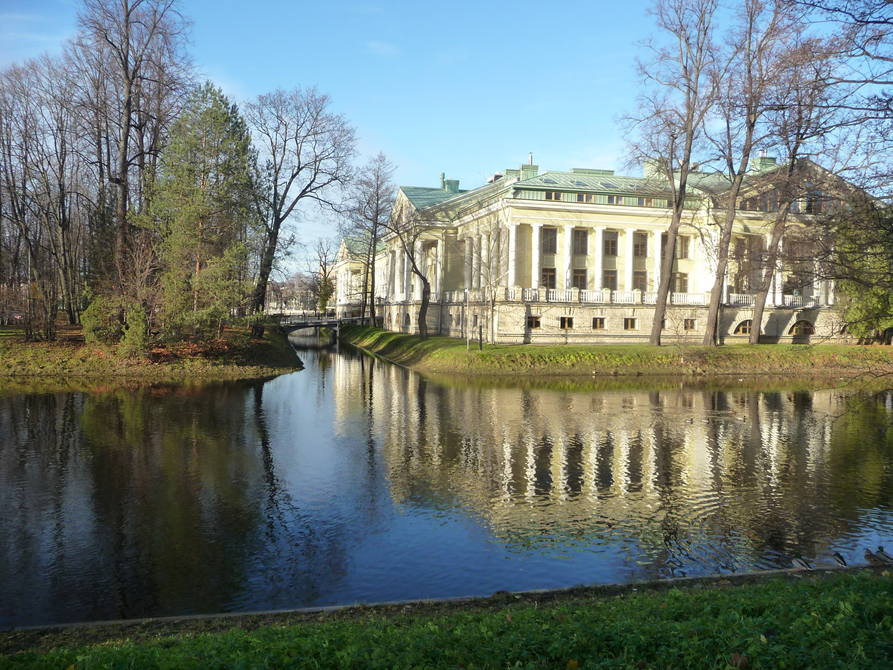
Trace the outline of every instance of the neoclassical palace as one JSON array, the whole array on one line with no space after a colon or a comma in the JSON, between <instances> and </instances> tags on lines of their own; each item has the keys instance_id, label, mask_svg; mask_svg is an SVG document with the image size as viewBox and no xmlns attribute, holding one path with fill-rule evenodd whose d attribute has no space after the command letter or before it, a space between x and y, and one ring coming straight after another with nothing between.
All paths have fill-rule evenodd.
<instances>
[{"instance_id":1,"label":"neoclassical palace","mask_svg":"<svg viewBox=\"0 0 893 670\"><path fill-rule=\"evenodd\" d=\"M400 187L391 219L405 230L401 241L395 233L384 235L376 255L375 286L376 313L387 329L416 333L422 282L412 269L407 247L430 284L429 332L503 343L540 342L647 342L661 270L661 254L671 214L666 183L646 170L644 177L620 176L609 170L575 168L567 172L540 172L537 165L530 164L495 174L486 185L472 190L460 190L458 181L442 178L439 187ZM717 207L728 184L719 175L696 173L675 252L671 299L663 329L667 340L698 341L703 337L710 291L716 271L716 249L722 212ZM773 158L757 158L739 202L721 311L720 338L724 341L746 340L752 328L753 289L758 283L775 207L770 174L778 168ZM764 340L772 342L845 337L832 283L819 278L814 262L802 259L778 264L763 321ZM364 274L349 241L341 245L337 266L337 310L343 316L358 313ZM793 207L784 249L792 248L798 230L806 230L822 201L806 196Z\"/></svg>"}]
</instances>

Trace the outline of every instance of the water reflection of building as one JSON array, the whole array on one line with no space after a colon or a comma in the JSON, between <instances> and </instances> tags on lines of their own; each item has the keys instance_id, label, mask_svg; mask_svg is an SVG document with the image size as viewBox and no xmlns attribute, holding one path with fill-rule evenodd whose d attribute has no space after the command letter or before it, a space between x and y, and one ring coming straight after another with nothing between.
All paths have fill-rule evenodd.
<instances>
[{"instance_id":1,"label":"water reflection of building","mask_svg":"<svg viewBox=\"0 0 893 670\"><path fill-rule=\"evenodd\" d=\"M558 536L583 543L606 541L613 535L633 539L645 552L691 552L715 569L739 563L766 566L767 554L781 558L795 546L816 556L857 517L858 490L845 503L837 498L831 460L835 422L848 400L843 391L790 392L725 392L704 390L573 392L514 388L452 387L436 384L402 368L374 362L339 358L336 364L336 398L340 423L367 413L384 451L392 497L400 504L465 509L484 520L498 538L512 546L554 542ZM356 393L361 365L364 393ZM830 508L848 504L848 510Z\"/></svg>"}]
</instances>

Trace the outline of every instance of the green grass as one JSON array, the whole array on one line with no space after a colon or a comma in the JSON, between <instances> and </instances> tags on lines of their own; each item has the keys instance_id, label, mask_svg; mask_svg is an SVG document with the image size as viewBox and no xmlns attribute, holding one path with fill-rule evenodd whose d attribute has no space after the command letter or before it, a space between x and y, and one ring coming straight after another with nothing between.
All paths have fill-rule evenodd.
<instances>
[{"instance_id":1,"label":"green grass","mask_svg":"<svg viewBox=\"0 0 893 670\"><path fill-rule=\"evenodd\" d=\"M419 337L376 329L353 327L344 330L342 336L347 342L398 363L435 373L493 374L514 375L531 373L561 375L602 375L657 374L690 375L724 374L731 375L819 375L888 374L893 372L893 348L846 345L752 345L740 344L716 347L685 345L654 346L641 344L612 345L486 345L480 351L475 343L468 349L464 340L435 336L422 341Z\"/></svg>"},{"instance_id":2,"label":"green grass","mask_svg":"<svg viewBox=\"0 0 893 670\"><path fill-rule=\"evenodd\" d=\"M0 384L4 389L33 386L37 383L60 385L60 391L74 384L89 385L90 380L115 381L171 382L194 380L219 380L270 377L298 368L299 362L286 337L276 328L268 328L262 339L251 339L246 329L227 329L221 339L205 342L186 342L155 348L144 357L128 358L121 356L114 347L85 344L77 331L65 332L56 342L26 342L19 331L9 328L0 330Z\"/></svg>"},{"instance_id":3,"label":"green grass","mask_svg":"<svg viewBox=\"0 0 893 670\"><path fill-rule=\"evenodd\" d=\"M574 595L556 600L515 601L508 594L485 608L468 607L436 613L421 611L386 614L360 612L349 619L232 630L216 633L181 634L138 642L126 639L109 640L97 645L26 652L0 659L0 668L400 668L845 668L884 668L893 656L893 582L886 573L840 571L833 575L767 580L738 586L674 587L664 591L629 592L622 596Z\"/></svg>"}]
</instances>

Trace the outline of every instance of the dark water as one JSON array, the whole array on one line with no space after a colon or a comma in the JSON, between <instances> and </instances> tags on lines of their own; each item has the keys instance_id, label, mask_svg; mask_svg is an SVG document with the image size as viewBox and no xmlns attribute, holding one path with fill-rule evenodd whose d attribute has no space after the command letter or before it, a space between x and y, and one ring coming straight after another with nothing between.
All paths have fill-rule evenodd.
<instances>
[{"instance_id":1,"label":"dark water","mask_svg":"<svg viewBox=\"0 0 893 670\"><path fill-rule=\"evenodd\" d=\"M78 393L0 394L0 627L111 618L265 609L457 595L786 567L795 552L828 564L835 549L857 563L865 545L893 544L893 395L845 392L723 392L676 389L583 391L441 385L399 368L351 354L301 351L307 369L267 382Z\"/></svg>"}]
</instances>

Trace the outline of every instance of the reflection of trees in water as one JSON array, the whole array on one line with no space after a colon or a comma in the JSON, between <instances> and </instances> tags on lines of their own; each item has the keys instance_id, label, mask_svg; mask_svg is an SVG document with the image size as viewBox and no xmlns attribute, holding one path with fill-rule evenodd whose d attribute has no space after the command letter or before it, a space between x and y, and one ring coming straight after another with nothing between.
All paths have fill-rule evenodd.
<instances>
[{"instance_id":1,"label":"reflection of trees in water","mask_svg":"<svg viewBox=\"0 0 893 670\"><path fill-rule=\"evenodd\" d=\"M862 418L854 414L849 422L872 424L871 436L850 441L838 436L850 425L832 421L842 397L836 392L625 391L598 393L576 393L504 388L454 388L424 382L419 376L395 368L378 375L376 396L385 400L389 413L371 412L384 434L390 490L397 501L424 507L466 509L481 517L509 548L552 547L558 539L583 546L631 540L658 574L681 574L683 565L707 572L784 564L798 550L809 556L831 552L827 545L857 527L860 508L890 503L890 474L884 475L882 464L889 468L893 455L880 446L891 417L880 418L876 407ZM866 487L877 495L868 496L857 486L842 486L842 478L874 463L874 479L885 486ZM844 469L834 466L843 441L862 454ZM844 499L835 494L844 488L852 493Z\"/></svg>"},{"instance_id":2,"label":"reflection of trees in water","mask_svg":"<svg viewBox=\"0 0 893 670\"><path fill-rule=\"evenodd\" d=\"M344 573L344 533L313 521L296 507L276 470L277 456L266 425L261 385L230 384L201 388L160 388L90 394L71 393L0 397L0 502L5 512L0 522L0 624L96 619L293 605L312 601L324 584Z\"/></svg>"}]
</instances>

